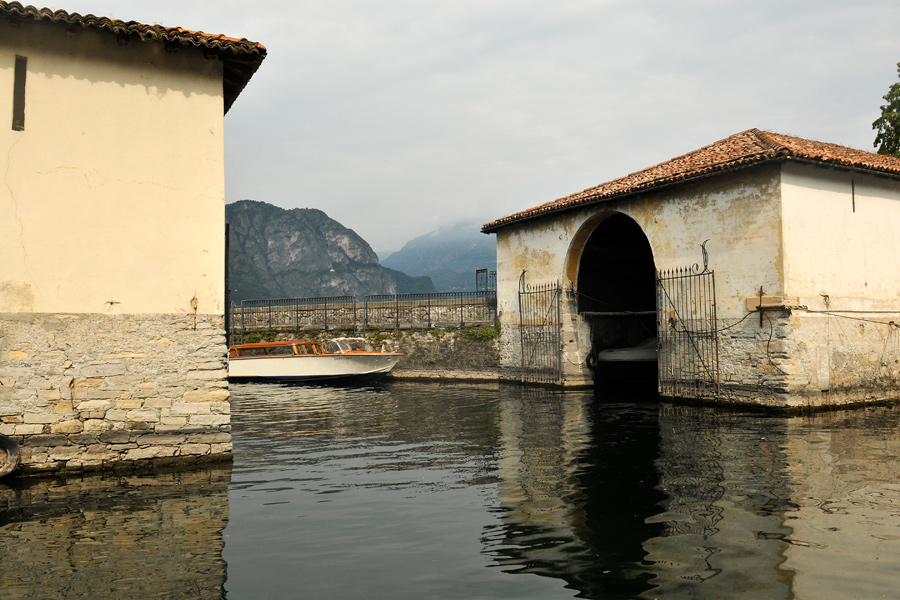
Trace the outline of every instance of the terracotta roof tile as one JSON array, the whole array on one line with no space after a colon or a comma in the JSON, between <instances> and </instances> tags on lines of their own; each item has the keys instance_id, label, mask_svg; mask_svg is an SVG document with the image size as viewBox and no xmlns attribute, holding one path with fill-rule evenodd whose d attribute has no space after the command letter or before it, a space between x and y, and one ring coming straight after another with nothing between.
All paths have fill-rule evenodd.
<instances>
[{"instance_id":1,"label":"terracotta roof tile","mask_svg":"<svg viewBox=\"0 0 900 600\"><path fill-rule=\"evenodd\" d=\"M485 224L481 230L488 234L507 225L582 206L604 202L641 192L648 191L770 161L795 160L900 176L900 159L828 143L819 142L755 129L750 129L694 151L629 175Z\"/></svg>"},{"instance_id":2,"label":"terracotta roof tile","mask_svg":"<svg viewBox=\"0 0 900 600\"><path fill-rule=\"evenodd\" d=\"M63 24L67 26L108 32L117 36L124 41L132 39L148 42L161 42L170 47L199 47L222 60L224 64L224 92L226 113L268 53L263 45L247 40L187 30L180 27L167 27L160 25L147 25L132 21L124 21L88 15L23 5L19 2L0 0L0 18L12 20L44 21Z\"/></svg>"}]
</instances>

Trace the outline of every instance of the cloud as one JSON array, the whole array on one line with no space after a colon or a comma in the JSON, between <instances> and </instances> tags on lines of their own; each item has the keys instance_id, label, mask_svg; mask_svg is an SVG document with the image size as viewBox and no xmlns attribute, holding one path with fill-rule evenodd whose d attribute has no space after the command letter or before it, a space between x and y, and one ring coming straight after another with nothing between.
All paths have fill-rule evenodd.
<instances>
[{"instance_id":1,"label":"cloud","mask_svg":"<svg viewBox=\"0 0 900 600\"><path fill-rule=\"evenodd\" d=\"M316 207L358 232L378 250L396 250L411 238L456 219L491 220L618 177L754 126L871 150L873 122L900 60L900 8L895 1L691 1L670 3L647 0L618 1L454 0L446 2L348 0L239 3L226 0L210 12L205 3L74 0L68 9L250 38L266 45L270 54L226 118L227 200L250 198L288 207Z\"/></svg>"}]
</instances>

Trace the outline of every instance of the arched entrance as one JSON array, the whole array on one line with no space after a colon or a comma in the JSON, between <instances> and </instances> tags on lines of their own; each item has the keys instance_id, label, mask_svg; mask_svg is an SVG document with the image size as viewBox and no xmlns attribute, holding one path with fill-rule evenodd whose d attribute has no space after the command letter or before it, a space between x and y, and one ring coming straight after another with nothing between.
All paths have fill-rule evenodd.
<instances>
[{"instance_id":1,"label":"arched entrance","mask_svg":"<svg viewBox=\"0 0 900 600\"><path fill-rule=\"evenodd\" d=\"M590 326L591 351L588 362L594 373L595 387L608 384L639 384L656 389L657 358L656 353L656 270L651 246L640 226L630 217L621 213L614 213L598 223L584 243L578 262L576 291L578 313Z\"/></svg>"}]
</instances>

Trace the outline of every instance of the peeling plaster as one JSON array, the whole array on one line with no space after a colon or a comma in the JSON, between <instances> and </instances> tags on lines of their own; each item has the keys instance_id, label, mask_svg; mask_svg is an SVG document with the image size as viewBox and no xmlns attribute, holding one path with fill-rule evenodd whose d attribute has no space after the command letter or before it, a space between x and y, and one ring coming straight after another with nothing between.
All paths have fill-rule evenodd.
<instances>
[{"instance_id":1,"label":"peeling plaster","mask_svg":"<svg viewBox=\"0 0 900 600\"><path fill-rule=\"evenodd\" d=\"M33 288L30 284L18 282L4 281L0 283L0 306L3 312L33 312L35 304L35 296Z\"/></svg>"}]
</instances>

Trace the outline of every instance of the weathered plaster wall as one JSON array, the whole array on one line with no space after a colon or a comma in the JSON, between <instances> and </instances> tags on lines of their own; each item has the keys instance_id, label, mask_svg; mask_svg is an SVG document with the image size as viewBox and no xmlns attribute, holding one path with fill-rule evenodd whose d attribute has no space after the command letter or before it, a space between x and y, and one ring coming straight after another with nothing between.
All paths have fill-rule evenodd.
<instances>
[{"instance_id":1,"label":"weathered plaster wall","mask_svg":"<svg viewBox=\"0 0 900 600\"><path fill-rule=\"evenodd\" d=\"M775 166L736 172L728 176L718 176L699 183L641 197L623 206L621 210L636 220L647 236L652 246L657 269L668 269L702 263L700 245L708 238L709 268L716 271L717 311L720 318L742 318L746 313L744 298L757 294L761 286L767 294L783 294L781 239L779 172Z\"/></svg>"},{"instance_id":2,"label":"weathered plaster wall","mask_svg":"<svg viewBox=\"0 0 900 600\"><path fill-rule=\"evenodd\" d=\"M883 177L789 163L784 166L783 185L785 268L786 285L790 295L799 297L799 303L813 310L883 310L900 311L900 270L896 269L900 248L898 225L900 221L900 182Z\"/></svg>"},{"instance_id":3,"label":"weathered plaster wall","mask_svg":"<svg viewBox=\"0 0 900 600\"><path fill-rule=\"evenodd\" d=\"M501 360L511 375L519 366L518 309L518 281L523 269L530 284L561 280L565 288L575 288L580 269L591 268L580 261L581 251L592 233L607 217L618 212L631 217L642 229L650 242L656 269L668 269L702 263L701 244L708 239L709 265L716 273L718 316L724 327L733 324L746 316L745 298L759 294L760 287L767 294L784 294L783 259L781 254L780 177L778 167L770 166L713 178L697 183L565 213L503 229L497 232L498 258L498 310L502 327ZM563 361L567 385L582 385L591 380L585 361L590 350L589 327L576 313L575 294L567 294L563 304ZM723 358L723 369L736 373L745 371L745 355L750 357L762 334L754 332L732 343L748 347L740 359ZM755 360L768 363L768 356L756 356Z\"/></svg>"},{"instance_id":4,"label":"weathered plaster wall","mask_svg":"<svg viewBox=\"0 0 900 600\"><path fill-rule=\"evenodd\" d=\"M501 333L498 343L500 358L500 375L502 379L515 380L520 379L521 355L518 296L520 278L524 270L526 284L540 284L562 281L562 275L565 270L568 244L580 224L579 215L563 214L551 224L540 221L523 223L520 227L505 228L497 232L497 303L498 319L501 324ZM590 348L581 349L577 342L579 335L575 332L579 324L574 315L574 299L570 297L567 301L561 317L564 324L565 351L568 365L566 372L567 378L583 385L590 384L589 372L583 365ZM589 333L582 332L580 336L589 337Z\"/></svg>"},{"instance_id":5,"label":"weathered plaster wall","mask_svg":"<svg viewBox=\"0 0 900 600\"><path fill-rule=\"evenodd\" d=\"M0 127L0 146L7 163L0 168L0 254L5 260L0 277L0 309L4 311L124 314L189 312L195 297L201 314L224 314L224 129L221 62L203 58L200 49L166 53L163 44L130 42L120 47L114 35L42 23L20 22L16 29L3 23L0 48L0 112L11 116L15 55L27 57L25 131L13 131L6 120Z\"/></svg>"},{"instance_id":6,"label":"weathered plaster wall","mask_svg":"<svg viewBox=\"0 0 900 600\"><path fill-rule=\"evenodd\" d=\"M792 311L789 351L802 375L794 391L824 405L880 399L900 398L900 283L900 272L896 267L900 246L897 225L900 221L900 183L883 177L788 163L783 171L785 268L787 294L809 310Z\"/></svg>"},{"instance_id":7,"label":"weathered plaster wall","mask_svg":"<svg viewBox=\"0 0 900 600\"><path fill-rule=\"evenodd\" d=\"M24 132L0 124L0 150L7 160L0 168L0 378L0 431L21 443L24 471L95 469L126 461L160 462L230 456L229 411L222 318L224 311L224 133L222 64L205 58L198 48L167 52L163 44L133 41L120 46L115 35L48 23L19 22L15 28L3 21L0 36L0 91L0 114L11 115L15 56L27 57Z\"/></svg>"},{"instance_id":8,"label":"weathered plaster wall","mask_svg":"<svg viewBox=\"0 0 900 600\"><path fill-rule=\"evenodd\" d=\"M107 468L124 461L150 465L182 461L213 460L231 456L230 413L226 375L224 330L220 319L199 319L195 330L192 318L168 315L154 315L0 314L0 432L19 442L23 471L28 472L65 470L78 471Z\"/></svg>"}]
</instances>

